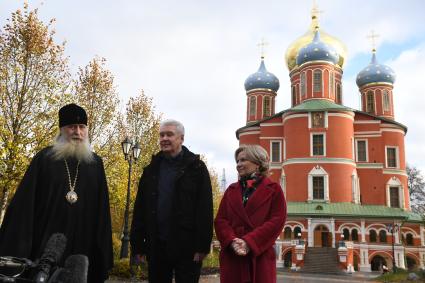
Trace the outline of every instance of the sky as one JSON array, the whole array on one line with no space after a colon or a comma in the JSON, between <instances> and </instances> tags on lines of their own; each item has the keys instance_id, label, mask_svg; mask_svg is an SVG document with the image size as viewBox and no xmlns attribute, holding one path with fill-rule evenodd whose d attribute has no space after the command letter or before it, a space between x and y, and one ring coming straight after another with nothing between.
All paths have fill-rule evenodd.
<instances>
[{"instance_id":1,"label":"sky","mask_svg":"<svg viewBox=\"0 0 425 283\"><path fill-rule=\"evenodd\" d=\"M284 57L288 46L309 29L313 0L266 0L262 1L244 0L223 1L181 0L177 1L167 0L158 1L136 0L117 1L113 0L54 0L34 1L28 0L30 8L39 8L40 18L46 22L55 17L56 43L66 41L65 53L69 58L71 72L75 75L78 68L86 65L96 56L107 58L106 66L114 74L116 87L124 106L128 98L137 95L143 89L148 96L152 97L157 113L162 113L164 118L173 118L182 122L186 127L185 144L190 150L206 155L209 165L215 169L220 178L225 168L227 184L237 180L233 153L238 146L235 131L246 124L246 94L243 81L252 73L256 72L260 63L260 51L257 45L264 38L268 45L265 50L266 68L280 79L280 87L276 100L276 112L290 108L290 80ZM318 7L322 12L320 16L320 28L341 40L347 46L348 54L344 67L343 84L343 104L359 110L359 93L355 80L357 73L370 62L372 45L366 36L373 30L379 35L376 42L378 61L391 67L397 75L394 87L395 120L407 126L406 145L406 161L425 173L425 101L422 83L425 79L425 25L423 19L425 0L372 0L368 1L348 0L316 0ZM4 26L13 11L23 7L23 0L0 0L0 26Z\"/></svg>"}]
</instances>

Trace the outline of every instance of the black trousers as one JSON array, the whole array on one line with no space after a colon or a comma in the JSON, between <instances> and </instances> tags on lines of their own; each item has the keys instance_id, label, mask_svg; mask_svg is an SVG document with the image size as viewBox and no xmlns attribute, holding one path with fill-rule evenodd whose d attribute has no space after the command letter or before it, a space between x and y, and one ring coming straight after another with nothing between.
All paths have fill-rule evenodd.
<instances>
[{"instance_id":1,"label":"black trousers","mask_svg":"<svg viewBox=\"0 0 425 283\"><path fill-rule=\"evenodd\" d=\"M148 275L149 283L172 283L173 275L174 275L176 283L198 283L200 277L200 273L202 262L197 262L193 261L193 254L190 258L189 256L183 257L173 260L168 257L166 250L165 243L158 243L157 248L155 254L150 257L148 264Z\"/></svg>"}]
</instances>

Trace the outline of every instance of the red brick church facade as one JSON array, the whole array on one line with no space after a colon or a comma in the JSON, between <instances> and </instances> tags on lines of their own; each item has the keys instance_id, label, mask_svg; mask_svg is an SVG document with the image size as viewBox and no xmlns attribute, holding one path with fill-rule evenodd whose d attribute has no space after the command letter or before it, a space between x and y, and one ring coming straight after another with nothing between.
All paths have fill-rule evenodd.
<instances>
[{"instance_id":1,"label":"red brick church facade","mask_svg":"<svg viewBox=\"0 0 425 283\"><path fill-rule=\"evenodd\" d=\"M366 271L377 270L384 264L391 269L393 258L396 266L404 268L425 268L425 235L424 220L418 215L411 212L410 208L407 181L404 138L408 129L394 119L393 86L395 79L393 71L387 66L378 63L374 49L370 64L360 71L357 80L361 97L361 110L356 110L343 105L342 80L345 51L341 43L318 27L318 19L313 15L310 30L288 48L286 60L290 71L291 90L291 108L275 113L275 99L279 85L278 79L266 69L263 57L258 71L250 76L245 83L247 99L246 125L236 131L240 144L259 144L269 152L271 163L271 178L282 185L288 204L288 220L276 244L278 265L291 267L295 269L302 268L309 247L332 247L338 250L339 267L350 272L356 270Z\"/></svg>"}]
</instances>

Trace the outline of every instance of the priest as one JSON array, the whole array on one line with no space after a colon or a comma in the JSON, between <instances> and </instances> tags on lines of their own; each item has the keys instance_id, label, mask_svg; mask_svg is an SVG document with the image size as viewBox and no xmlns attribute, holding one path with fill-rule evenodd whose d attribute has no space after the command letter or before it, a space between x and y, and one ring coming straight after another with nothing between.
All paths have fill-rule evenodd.
<instances>
[{"instance_id":1,"label":"priest","mask_svg":"<svg viewBox=\"0 0 425 283\"><path fill-rule=\"evenodd\" d=\"M89 260L88 282L104 282L113 264L111 224L107 183L102 159L92 151L88 138L87 117L85 110L76 104L69 104L59 109L59 125L60 131L52 145L42 150L35 155L18 187L14 196L8 208L0 230L0 256L10 256L23 257L35 260L41 257L50 236L55 233L63 233L67 239L66 247L62 258L62 262L71 254L82 254L87 256Z\"/></svg>"}]
</instances>

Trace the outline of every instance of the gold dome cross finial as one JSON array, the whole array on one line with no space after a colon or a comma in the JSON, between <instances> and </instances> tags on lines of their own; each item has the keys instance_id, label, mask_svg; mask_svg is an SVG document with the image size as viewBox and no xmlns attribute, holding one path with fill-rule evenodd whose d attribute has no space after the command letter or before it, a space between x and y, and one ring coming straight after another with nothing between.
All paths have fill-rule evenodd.
<instances>
[{"instance_id":1,"label":"gold dome cross finial","mask_svg":"<svg viewBox=\"0 0 425 283\"><path fill-rule=\"evenodd\" d=\"M265 47L268 46L268 42L266 42L264 38L262 38L260 43L257 44L257 45L260 49L261 59L264 59L265 53Z\"/></svg>"},{"instance_id":2,"label":"gold dome cross finial","mask_svg":"<svg viewBox=\"0 0 425 283\"><path fill-rule=\"evenodd\" d=\"M316 22L315 25L318 26L319 26L319 17L323 12L323 10L319 10L316 0L313 0L313 7L311 11L311 14L312 20Z\"/></svg>"},{"instance_id":3,"label":"gold dome cross finial","mask_svg":"<svg viewBox=\"0 0 425 283\"><path fill-rule=\"evenodd\" d=\"M372 48L372 52L376 52L376 40L379 36L379 34L376 34L374 30L371 30L370 36L369 34L367 37L371 42Z\"/></svg>"}]
</instances>

